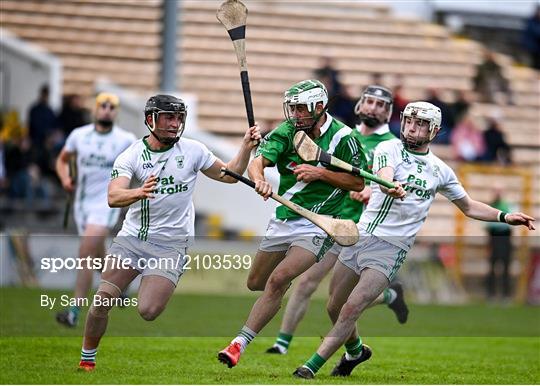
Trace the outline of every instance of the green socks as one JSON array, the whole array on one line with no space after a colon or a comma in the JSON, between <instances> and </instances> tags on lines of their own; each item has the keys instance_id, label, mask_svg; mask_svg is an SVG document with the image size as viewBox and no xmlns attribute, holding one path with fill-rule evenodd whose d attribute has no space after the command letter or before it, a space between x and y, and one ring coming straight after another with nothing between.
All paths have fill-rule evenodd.
<instances>
[{"instance_id":1,"label":"green socks","mask_svg":"<svg viewBox=\"0 0 540 386\"><path fill-rule=\"evenodd\" d=\"M303 366L311 370L314 375L325 363L327 361L318 354L316 353L312 355L312 356Z\"/></svg>"},{"instance_id":2,"label":"green socks","mask_svg":"<svg viewBox=\"0 0 540 386\"><path fill-rule=\"evenodd\" d=\"M279 349L281 353L285 354L288 350L288 349L293 337L293 335L288 334L281 332L280 332L274 344L274 347L276 347Z\"/></svg>"},{"instance_id":3,"label":"green socks","mask_svg":"<svg viewBox=\"0 0 540 386\"><path fill-rule=\"evenodd\" d=\"M355 341L348 343L345 344L346 352L346 359L349 360L353 360L359 358L362 353L362 341L360 337L358 337Z\"/></svg>"}]
</instances>

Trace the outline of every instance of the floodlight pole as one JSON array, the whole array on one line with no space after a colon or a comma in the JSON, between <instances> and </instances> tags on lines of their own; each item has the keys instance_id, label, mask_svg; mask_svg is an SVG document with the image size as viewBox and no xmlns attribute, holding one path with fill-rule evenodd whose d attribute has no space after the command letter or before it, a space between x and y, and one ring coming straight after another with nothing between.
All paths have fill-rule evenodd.
<instances>
[{"instance_id":1,"label":"floodlight pole","mask_svg":"<svg viewBox=\"0 0 540 386\"><path fill-rule=\"evenodd\" d=\"M180 16L180 0L163 0L162 5L163 15L162 22L162 50L161 73L160 91L173 92L177 90L176 78L177 62L176 64L177 40L177 21Z\"/></svg>"}]
</instances>

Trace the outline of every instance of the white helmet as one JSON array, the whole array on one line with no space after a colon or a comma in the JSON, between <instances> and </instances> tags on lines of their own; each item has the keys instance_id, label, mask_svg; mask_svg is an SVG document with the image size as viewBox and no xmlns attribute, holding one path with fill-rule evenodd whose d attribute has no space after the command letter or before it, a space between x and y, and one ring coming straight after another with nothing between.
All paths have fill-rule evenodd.
<instances>
[{"instance_id":1,"label":"white helmet","mask_svg":"<svg viewBox=\"0 0 540 386\"><path fill-rule=\"evenodd\" d=\"M440 108L430 103L422 101L408 103L401 114L401 125L400 134L401 140L406 148L409 148L413 150L426 144L432 141L439 131L441 126L442 116ZM405 125L405 117L410 117L425 120L429 122L428 136L427 138L407 139L404 131Z\"/></svg>"},{"instance_id":2,"label":"white helmet","mask_svg":"<svg viewBox=\"0 0 540 386\"><path fill-rule=\"evenodd\" d=\"M290 107L297 105L306 105L307 109L310 113L313 120L317 122L322 114L317 115L315 111L317 103L322 103L323 110L328 105L328 93L325 86L319 80L304 80L290 87L284 94L284 100L283 105L285 117L289 122L295 126L297 130L303 130L308 129L313 124L303 125L292 117L293 113Z\"/></svg>"}]
</instances>

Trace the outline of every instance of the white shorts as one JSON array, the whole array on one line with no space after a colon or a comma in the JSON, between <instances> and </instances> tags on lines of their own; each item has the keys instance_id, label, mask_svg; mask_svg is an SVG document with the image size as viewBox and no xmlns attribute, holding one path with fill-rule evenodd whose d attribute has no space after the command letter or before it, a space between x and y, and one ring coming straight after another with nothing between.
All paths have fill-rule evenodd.
<instances>
[{"instance_id":1,"label":"white shorts","mask_svg":"<svg viewBox=\"0 0 540 386\"><path fill-rule=\"evenodd\" d=\"M140 272L142 276L155 275L164 277L170 280L176 286L180 278L184 272L184 267L186 260L187 246L170 246L160 245L147 241L143 241L133 236L119 236L114 239L109 251L108 256L113 255L123 260L127 260L129 266Z\"/></svg>"},{"instance_id":2,"label":"white shorts","mask_svg":"<svg viewBox=\"0 0 540 386\"><path fill-rule=\"evenodd\" d=\"M359 275L363 269L370 268L383 273L391 282L406 258L407 251L396 246L388 242L370 234L365 233L361 233L359 242L352 246L343 248L338 258L341 263L350 268Z\"/></svg>"},{"instance_id":3,"label":"white shorts","mask_svg":"<svg viewBox=\"0 0 540 386\"><path fill-rule=\"evenodd\" d=\"M337 243L336 242L328 252L328 254L333 254L337 256L339 256L339 255L344 247L342 246Z\"/></svg>"},{"instance_id":4,"label":"white shorts","mask_svg":"<svg viewBox=\"0 0 540 386\"><path fill-rule=\"evenodd\" d=\"M269 222L265 236L261 242L258 250L269 252L286 251L292 246L299 246L313 253L316 257L316 261L320 261L326 253L334 244L334 240L321 229L308 220L304 218L289 220L281 220L272 218Z\"/></svg>"},{"instance_id":5,"label":"white shorts","mask_svg":"<svg viewBox=\"0 0 540 386\"><path fill-rule=\"evenodd\" d=\"M79 235L83 235L87 225L96 225L105 227L111 229L116 225L121 211L120 208L110 208L106 205L94 206L83 206L76 204L74 206L74 217L78 232Z\"/></svg>"}]
</instances>

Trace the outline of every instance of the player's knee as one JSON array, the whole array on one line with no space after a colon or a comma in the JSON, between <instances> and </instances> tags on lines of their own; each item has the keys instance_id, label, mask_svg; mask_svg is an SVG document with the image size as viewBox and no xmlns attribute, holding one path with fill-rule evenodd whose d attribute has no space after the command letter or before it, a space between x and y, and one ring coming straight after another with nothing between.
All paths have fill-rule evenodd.
<instances>
[{"instance_id":1,"label":"player's knee","mask_svg":"<svg viewBox=\"0 0 540 386\"><path fill-rule=\"evenodd\" d=\"M95 299L92 303L89 309L89 314L97 318L107 318L108 314L112 307L113 302L112 301L113 297L109 293L102 291L98 290L94 298ZM99 301L96 300L99 299Z\"/></svg>"},{"instance_id":2,"label":"player's knee","mask_svg":"<svg viewBox=\"0 0 540 386\"><path fill-rule=\"evenodd\" d=\"M331 296L328 300L326 307L327 312L330 317L333 321L337 320L343 304L337 301L333 298Z\"/></svg>"},{"instance_id":3,"label":"player's knee","mask_svg":"<svg viewBox=\"0 0 540 386\"><path fill-rule=\"evenodd\" d=\"M158 305L143 305L139 304L138 308L138 312L143 319L147 321L152 321L156 319L162 312L164 308Z\"/></svg>"},{"instance_id":4,"label":"player's knee","mask_svg":"<svg viewBox=\"0 0 540 386\"><path fill-rule=\"evenodd\" d=\"M290 286L291 282L290 278L286 274L276 273L271 275L268 281L267 285L265 289L270 291L274 293L285 293Z\"/></svg>"},{"instance_id":5,"label":"player's knee","mask_svg":"<svg viewBox=\"0 0 540 386\"><path fill-rule=\"evenodd\" d=\"M266 283L261 280L261 278L257 276L249 276L247 282L247 286L249 290L254 291L263 291Z\"/></svg>"},{"instance_id":6,"label":"player's knee","mask_svg":"<svg viewBox=\"0 0 540 386\"><path fill-rule=\"evenodd\" d=\"M362 311L362 309L361 305L357 303L347 302L346 302L341 309L339 315L339 319L356 321L359 317Z\"/></svg>"}]
</instances>

